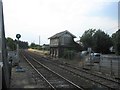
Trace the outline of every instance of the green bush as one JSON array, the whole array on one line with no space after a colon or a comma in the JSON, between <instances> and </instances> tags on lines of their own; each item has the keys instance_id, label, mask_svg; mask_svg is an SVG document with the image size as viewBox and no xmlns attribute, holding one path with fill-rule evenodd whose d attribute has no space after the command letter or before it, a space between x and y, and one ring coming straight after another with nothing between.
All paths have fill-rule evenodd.
<instances>
[{"instance_id":1,"label":"green bush","mask_svg":"<svg viewBox=\"0 0 120 90\"><path fill-rule=\"evenodd\" d=\"M73 59L75 55L75 51L73 50L64 50L64 53L63 58L68 59Z\"/></svg>"}]
</instances>

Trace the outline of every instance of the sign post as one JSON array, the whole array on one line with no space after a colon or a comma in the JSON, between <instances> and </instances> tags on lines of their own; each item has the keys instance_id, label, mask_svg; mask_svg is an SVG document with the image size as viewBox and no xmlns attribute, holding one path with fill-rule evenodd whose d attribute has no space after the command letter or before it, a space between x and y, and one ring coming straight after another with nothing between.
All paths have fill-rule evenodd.
<instances>
[{"instance_id":1,"label":"sign post","mask_svg":"<svg viewBox=\"0 0 120 90\"><path fill-rule=\"evenodd\" d=\"M90 67L91 72L92 70L92 63L91 56L92 48L89 47L88 49L89 55Z\"/></svg>"},{"instance_id":2,"label":"sign post","mask_svg":"<svg viewBox=\"0 0 120 90\"><path fill-rule=\"evenodd\" d=\"M113 74L113 70L111 69L113 69L112 65L113 67L112 62L112 58L110 61L110 65L111 73L111 77Z\"/></svg>"}]
</instances>

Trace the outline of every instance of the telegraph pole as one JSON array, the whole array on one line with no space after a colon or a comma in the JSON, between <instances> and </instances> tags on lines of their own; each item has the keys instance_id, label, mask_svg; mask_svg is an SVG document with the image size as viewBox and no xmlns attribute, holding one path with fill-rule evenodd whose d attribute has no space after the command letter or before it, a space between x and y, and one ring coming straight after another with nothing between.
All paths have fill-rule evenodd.
<instances>
[{"instance_id":1,"label":"telegraph pole","mask_svg":"<svg viewBox=\"0 0 120 90\"><path fill-rule=\"evenodd\" d=\"M40 48L40 34L39 36L39 50Z\"/></svg>"},{"instance_id":2,"label":"telegraph pole","mask_svg":"<svg viewBox=\"0 0 120 90\"><path fill-rule=\"evenodd\" d=\"M39 46L40 44L40 34L39 36Z\"/></svg>"}]
</instances>

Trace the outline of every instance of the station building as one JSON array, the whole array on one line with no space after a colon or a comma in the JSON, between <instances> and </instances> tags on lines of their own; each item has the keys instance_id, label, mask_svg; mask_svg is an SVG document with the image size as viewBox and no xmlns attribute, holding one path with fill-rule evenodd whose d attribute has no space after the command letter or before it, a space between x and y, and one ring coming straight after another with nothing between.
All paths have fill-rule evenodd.
<instances>
[{"instance_id":1,"label":"station building","mask_svg":"<svg viewBox=\"0 0 120 90\"><path fill-rule=\"evenodd\" d=\"M67 30L63 31L52 36L47 39L50 39L50 55L53 57L58 57L59 58L63 56L64 54L64 52L66 49L71 50L80 50L80 48L81 48L79 44L78 44L74 41L74 37L75 38L77 37L68 31Z\"/></svg>"}]
</instances>

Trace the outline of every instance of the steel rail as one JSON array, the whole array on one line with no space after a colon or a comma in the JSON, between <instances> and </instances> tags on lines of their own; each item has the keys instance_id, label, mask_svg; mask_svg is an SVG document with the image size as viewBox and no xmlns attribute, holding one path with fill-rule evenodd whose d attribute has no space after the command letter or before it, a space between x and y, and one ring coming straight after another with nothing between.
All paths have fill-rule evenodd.
<instances>
[{"instance_id":1,"label":"steel rail","mask_svg":"<svg viewBox=\"0 0 120 90\"><path fill-rule=\"evenodd\" d=\"M63 69L68 71L76 75L87 79L94 82L104 86L111 89L116 89L112 87L110 87L110 86L97 81L87 77L74 72L72 70L64 68L66 67L67 66L64 67L63 65L63 67L59 65L58 65L56 63L55 62L54 65L56 64L57 65L55 66L59 66L61 68L63 68ZM107 80L115 83L118 84L118 82L115 82L111 80L107 79L104 77L105 78L101 77L100 77L96 75L83 71L80 72L85 72L85 73L90 75L97 76L99 78ZM53 65L53 63L51 64ZM80 70L79 69L79 71L80 71Z\"/></svg>"},{"instance_id":2,"label":"steel rail","mask_svg":"<svg viewBox=\"0 0 120 90\"><path fill-rule=\"evenodd\" d=\"M85 72L85 73L93 75L107 80L115 83L120 84L120 82L106 77L102 76L101 76L97 73L92 73L82 69L77 68L79 67L74 67L70 65L67 64L63 65L65 64L58 62L60 63L56 62L59 64L70 67L70 68L75 69L79 71ZM49 60L47 58L43 57L42 58ZM55 62L54 62L55 64L57 63ZM53 62L52 61L52 63L53 63Z\"/></svg>"},{"instance_id":3,"label":"steel rail","mask_svg":"<svg viewBox=\"0 0 120 90\"><path fill-rule=\"evenodd\" d=\"M120 84L120 82L112 79L107 78L103 76L97 75L97 73L95 74L96 73L91 73L87 71L80 69L76 67L72 67L71 65L67 65L68 67L73 68L79 71L80 71L93 75L107 80L115 83Z\"/></svg>"},{"instance_id":4,"label":"steel rail","mask_svg":"<svg viewBox=\"0 0 120 90\"><path fill-rule=\"evenodd\" d=\"M67 66L73 69L75 69L86 73L89 74L102 78L112 82L114 82L118 84L120 84L120 82L109 78L107 78L103 76L101 76L96 73L92 73L85 70L79 69L78 67L74 67L70 65L66 64L65 66ZM58 62L60 63L56 62L59 64L63 65L65 64ZM45 59L48 60L48 58L42 57L40 57ZM57 63L55 62L54 62L55 64ZM53 63L53 62L52 61L52 63Z\"/></svg>"},{"instance_id":5,"label":"steel rail","mask_svg":"<svg viewBox=\"0 0 120 90\"><path fill-rule=\"evenodd\" d=\"M103 76L97 75L97 73L92 73L85 70L81 69L77 67L74 67L70 65L66 64L65 65L62 63L58 63L57 61L57 63L62 65L66 67L71 67L69 68L77 70L83 72L84 72L88 74L90 74L94 76L96 76L100 78L102 78L109 81L116 83L116 84L120 84L120 82L112 79L107 78ZM55 64L54 65L56 64L57 66L56 62L51 62ZM59 65L59 67L60 67L60 66Z\"/></svg>"},{"instance_id":6,"label":"steel rail","mask_svg":"<svg viewBox=\"0 0 120 90\"><path fill-rule=\"evenodd\" d=\"M112 87L111 87L108 85L106 85L102 83L89 78L76 73L71 70L68 71L75 74L78 76L80 76L94 82L104 86L111 89L116 89ZM106 78L95 74L89 73L86 71L82 71L83 72L88 73L86 74L91 74L100 78L108 80L113 82L117 83L119 82L116 82L110 79L106 79ZM69 70L63 67L60 68L62 68L66 70ZM45 59L47 58L43 57L41 57ZM82 70L79 69L80 72ZM61 66L57 65L58 66L60 67ZM38 60L37 62L39 62ZM52 62L52 64L53 64L53 63ZM54 65L55 65L55 64L54 63ZM70 66L69 65L69 67L70 67ZM72 67L71 66L71 68L72 68Z\"/></svg>"},{"instance_id":7,"label":"steel rail","mask_svg":"<svg viewBox=\"0 0 120 90\"><path fill-rule=\"evenodd\" d=\"M57 75L63 79L77 88L81 90L85 90L83 88L79 86L67 79L61 75L52 70L43 64L38 61L34 58L30 56L28 57L30 57L36 62L38 63L45 68L53 73Z\"/></svg>"},{"instance_id":8,"label":"steel rail","mask_svg":"<svg viewBox=\"0 0 120 90\"><path fill-rule=\"evenodd\" d=\"M72 70L69 70L63 67L61 67L62 68L78 76L83 77L83 78L86 78L86 79L94 82L104 86L110 89L115 89L113 87L111 87L102 83L94 80L92 78L87 77L74 72ZM60 66L59 66L60 67Z\"/></svg>"},{"instance_id":9,"label":"steel rail","mask_svg":"<svg viewBox=\"0 0 120 90\"><path fill-rule=\"evenodd\" d=\"M24 54L23 56L24 58L35 71L47 82L50 86L51 87L55 90L56 90L54 86L41 74L34 66L34 64L33 66L25 56Z\"/></svg>"}]
</instances>

